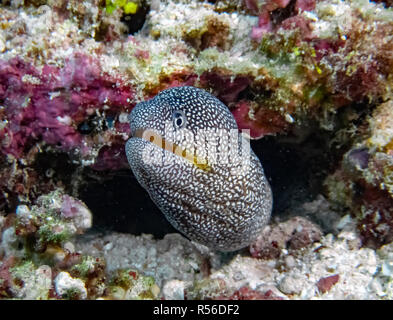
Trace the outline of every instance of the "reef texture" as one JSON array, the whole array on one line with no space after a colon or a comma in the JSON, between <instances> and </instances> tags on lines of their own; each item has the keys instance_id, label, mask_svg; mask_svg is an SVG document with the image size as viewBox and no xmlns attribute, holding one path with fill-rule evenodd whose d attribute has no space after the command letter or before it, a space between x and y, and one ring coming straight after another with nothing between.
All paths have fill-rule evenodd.
<instances>
[{"instance_id":1,"label":"reef texture","mask_svg":"<svg viewBox=\"0 0 393 320\"><path fill-rule=\"evenodd\" d=\"M171 234L160 240L154 240L148 236L138 237L122 234L111 234L102 238L84 239L77 242L76 248L82 252L106 258L108 271L120 268L131 268L142 271L156 278L156 282L162 289L159 295L165 299L344 299L391 299L392 273L391 274L392 245L386 245L377 251L367 248L361 248L361 240L352 219L347 216L336 222L340 232L336 235L315 236L320 232L308 219L296 217L268 228L273 229L274 234L282 233L280 239L300 238L311 239L296 246L290 240L285 244L265 243L265 251L275 252L274 256L261 258L255 256L255 248L251 247L252 256L242 253L229 258L220 254L200 249L179 235Z\"/></svg>"},{"instance_id":2,"label":"reef texture","mask_svg":"<svg viewBox=\"0 0 393 320\"><path fill-rule=\"evenodd\" d=\"M356 137L349 150L345 153L338 169L331 175L325 181L329 197L334 203L342 208L350 208L357 221L364 245L376 248L393 241L393 222L392 218L393 208L393 120L393 101L391 100L377 106L364 122L362 126L356 129L354 133Z\"/></svg>"},{"instance_id":3,"label":"reef texture","mask_svg":"<svg viewBox=\"0 0 393 320\"><path fill-rule=\"evenodd\" d=\"M271 0L217 1L213 4L200 1L162 0L108 1L90 0L7 0L0 3L0 274L0 298L28 299L392 299L393 181L393 13L391 1L341 0ZM123 145L131 136L126 116L138 102L151 98L163 89L190 84L209 91L228 106L241 129L249 129L253 140L273 135L278 142L286 140L298 146L323 136L323 151L331 160L318 178L323 194L278 213L249 249L230 256L213 252L178 235L168 235L159 241L150 235L83 233L94 225L94 215L80 199L80 187L90 178L109 178L120 169L128 168ZM288 160L289 170L295 170L296 164Z\"/></svg>"},{"instance_id":4,"label":"reef texture","mask_svg":"<svg viewBox=\"0 0 393 320\"><path fill-rule=\"evenodd\" d=\"M245 252L234 254L230 256L211 251L205 247L191 242L178 234L168 234L161 240L156 240L150 235L135 236L127 234L112 233L104 235L94 233L72 240L72 236L85 230L91 223L91 213L83 203L57 190L53 193L40 197L32 208L23 205L19 207L16 216L8 216L1 221L2 234L0 272L0 297L5 298L39 299L246 299L392 299L392 244L384 245L378 251L361 247L361 239L354 220L348 214L334 222L337 234L322 235L320 229L305 217L294 217L286 221L274 223L266 228L257 243L250 247L251 256ZM318 214L309 210L308 215Z\"/></svg>"}]
</instances>

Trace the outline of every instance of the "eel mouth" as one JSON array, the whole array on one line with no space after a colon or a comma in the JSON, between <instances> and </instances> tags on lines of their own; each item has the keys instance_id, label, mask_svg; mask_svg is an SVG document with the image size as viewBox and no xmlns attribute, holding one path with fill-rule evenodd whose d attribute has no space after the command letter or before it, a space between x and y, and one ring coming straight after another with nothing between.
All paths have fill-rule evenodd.
<instances>
[{"instance_id":1,"label":"eel mouth","mask_svg":"<svg viewBox=\"0 0 393 320\"><path fill-rule=\"evenodd\" d=\"M207 172L211 171L211 167L208 163L207 159L198 156L193 152L179 145L168 140L163 137L156 131L152 129L136 129L132 137L140 138L154 144L160 148L181 157L200 169Z\"/></svg>"}]
</instances>

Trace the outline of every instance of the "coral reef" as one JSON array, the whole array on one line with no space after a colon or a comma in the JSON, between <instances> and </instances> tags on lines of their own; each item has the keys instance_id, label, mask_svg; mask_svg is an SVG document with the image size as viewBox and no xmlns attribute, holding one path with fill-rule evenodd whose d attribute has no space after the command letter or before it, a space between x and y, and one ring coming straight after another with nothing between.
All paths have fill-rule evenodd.
<instances>
[{"instance_id":1,"label":"coral reef","mask_svg":"<svg viewBox=\"0 0 393 320\"><path fill-rule=\"evenodd\" d=\"M0 3L0 192L0 298L33 299L392 299L393 241L393 162L393 95L393 13L391 0L251 0L239 1L141 0L132 1L70 0L13 0ZM95 229L94 214L82 200L80 189L92 179L104 183L128 168L123 145L130 135L126 116L138 102L151 98L165 88L191 85L207 90L229 106L240 129L249 129L251 139L274 139L277 145L290 143L310 159L317 152L328 157L328 164L319 164L314 178L318 182L289 196L291 186L279 189L274 176L270 179L274 192L280 190L288 204L286 210L276 209L272 222L248 249L228 256L197 245L178 234L169 234L157 240L153 235L123 234ZM272 168L285 173L295 171L297 164L288 153L285 164L289 168ZM114 203L110 214L116 214L118 203ZM269 150L264 150L260 159L268 158Z\"/></svg>"},{"instance_id":2,"label":"coral reef","mask_svg":"<svg viewBox=\"0 0 393 320\"><path fill-rule=\"evenodd\" d=\"M350 148L344 155L340 166L325 182L330 200L341 206L349 208L358 221L358 226L362 236L363 245L376 248L393 240L393 222L391 218L393 201L392 170L392 151L391 146L393 127L392 118L393 102L390 100L379 105L358 130L359 134Z\"/></svg>"},{"instance_id":3,"label":"coral reef","mask_svg":"<svg viewBox=\"0 0 393 320\"><path fill-rule=\"evenodd\" d=\"M0 8L6 19L4 23L5 38L0 71L1 86L0 97L4 105L2 116L2 153L19 157L37 142L67 152L93 166L102 147L116 147L128 132L120 120L122 112L128 112L137 97L148 97L165 88L183 84L194 84L213 90L214 94L232 107L240 128L250 128L252 137L259 138L265 135L287 132L291 128L315 117L325 126L328 114L347 104L367 99L373 102L386 97L390 90L392 65L390 41L384 41L392 31L392 13L381 6L358 0L347 3L336 0L330 2L296 1L268 2L259 8L259 26L266 15L274 25L263 32L257 46L248 35L255 22L254 17L238 13L215 12L214 4L171 2L157 10L150 10L148 22L150 37L139 34L123 39L119 30L110 40L111 45L93 40L105 18L112 17L109 22L112 29L119 29L114 13L99 7L98 2L68 3L65 9L63 1L53 1L36 9L28 8L27 13L18 17L11 9ZM124 1L108 1L107 5L123 7L129 4ZM54 23L62 21L62 31L54 32ZM246 5L254 10L261 5L250 1ZM373 29L367 30L369 20L376 21ZM107 161L118 168L123 164ZM274 13L284 9L289 13ZM194 10L198 10L198 15L193 15ZM176 25L170 22L176 18ZM75 34L81 29L82 35ZM89 34L94 38L83 37Z\"/></svg>"},{"instance_id":4,"label":"coral reef","mask_svg":"<svg viewBox=\"0 0 393 320\"><path fill-rule=\"evenodd\" d=\"M60 272L57 276L54 281L56 294L62 298L69 299L74 299L85 300L87 297L87 291L85 285L81 279L75 279L70 276L67 272Z\"/></svg>"},{"instance_id":5,"label":"coral reef","mask_svg":"<svg viewBox=\"0 0 393 320\"><path fill-rule=\"evenodd\" d=\"M0 98L3 102L1 137L2 141L1 152L5 155L17 158L23 158L33 145L40 143L58 150L72 152L75 158L80 157L80 161L94 161L93 155L97 155L102 146L116 144L116 137L121 142L122 126L116 128L115 118L127 110L128 102L133 96L132 90L127 86L122 87L114 80L101 75L101 69L90 57L77 53L66 61L65 67L60 69L48 66L39 71L27 63L17 58L0 62L1 94ZM105 131L108 136L107 141L98 142L97 131ZM106 135L100 134L101 139Z\"/></svg>"},{"instance_id":6,"label":"coral reef","mask_svg":"<svg viewBox=\"0 0 393 320\"><path fill-rule=\"evenodd\" d=\"M129 300L140 299L157 299L160 289L155 283L153 277L143 276L134 270L128 269L124 270L118 270L111 282L109 289L109 297L113 299Z\"/></svg>"},{"instance_id":7,"label":"coral reef","mask_svg":"<svg viewBox=\"0 0 393 320\"><path fill-rule=\"evenodd\" d=\"M100 257L94 257L87 253L77 252L72 241L76 235L82 233L92 226L92 214L83 203L58 190L49 194L39 197L34 205L30 208L25 205L18 206L16 217L8 216L4 219L9 220L2 228L2 240L0 244L0 297L8 298L31 299L95 299L99 298L112 299L156 299L160 290L151 276L146 276L136 271L117 268L115 272L108 274L105 261Z\"/></svg>"},{"instance_id":8,"label":"coral reef","mask_svg":"<svg viewBox=\"0 0 393 320\"><path fill-rule=\"evenodd\" d=\"M103 275L97 271L102 267L99 259L92 259L87 256L83 257L75 252L74 245L70 241L76 234L80 234L92 226L92 215L88 208L80 201L65 194L59 189L51 193L39 197L34 206L19 205L14 216L9 214L6 218L8 225L2 227L2 240L0 246L0 254L3 258L2 269L0 277L2 284L2 296L7 297L29 299L47 299L52 298L87 299L89 290L89 297L93 297L99 284L94 284L94 293L90 286L86 288L85 283L93 287L89 281L93 273L96 281ZM74 278L63 269L69 270L72 275L78 276L83 279Z\"/></svg>"},{"instance_id":9,"label":"coral reef","mask_svg":"<svg viewBox=\"0 0 393 320\"><path fill-rule=\"evenodd\" d=\"M45 252L38 246L29 245L30 250L17 244L25 241L38 242L24 233L18 235L14 227L4 228L2 234L2 259L0 263L0 297L30 299L193 299L327 299L378 299L391 297L392 259L391 244L384 246L376 252L372 249L361 247L361 238L351 218L345 217L336 222L339 233L335 236L331 234L321 235L316 226L304 217L295 217L277 224L271 237L281 232L288 234L283 239L290 239L294 230L293 239L299 238L309 240L297 248L286 247L280 247L279 255L261 257L238 253L229 258L191 242L178 234L170 234L161 240L154 240L151 235L137 236L115 233L104 236L95 233L72 239L60 237L58 242L57 228L52 229L53 236L43 238L47 242ZM45 202L56 197L52 194L37 200L38 204L30 210L29 220L36 220L43 211L56 211L64 223L81 223L83 214L69 216L70 200L73 207L80 208L78 212L86 212L84 207L77 206L72 198L57 191L58 202ZM274 241L263 244L265 252L276 252L277 245ZM27 209L22 207L18 213L24 221ZM54 225L50 219L43 219L50 226ZM15 227L20 224L17 216L14 220ZM34 237L40 233L35 230ZM256 247L250 247L251 253ZM82 229L87 225L82 222Z\"/></svg>"},{"instance_id":10,"label":"coral reef","mask_svg":"<svg viewBox=\"0 0 393 320\"><path fill-rule=\"evenodd\" d=\"M348 222L338 221L340 232L335 236L331 234L321 236L319 240L305 247L294 250L282 248L279 257L265 259L239 254L233 255L229 260L218 253L202 251L179 235L167 235L163 240L154 240L150 237L144 236L144 243L140 237L115 233L104 237L82 238L77 242L77 248L83 252L99 256L103 255L109 263L110 270L122 269L143 271L147 275L157 275L157 285L161 288L160 295L165 299L370 299L389 298L391 278L391 244L383 247L377 252L368 248L361 248L361 240L354 224L350 217ZM303 218L296 218L277 224L283 231L294 220L300 220L304 224L313 225ZM207 262L210 266L209 272L204 274L201 267ZM274 244L269 245L274 248ZM170 251L166 252L167 247ZM128 258L124 259L125 254Z\"/></svg>"},{"instance_id":11,"label":"coral reef","mask_svg":"<svg viewBox=\"0 0 393 320\"><path fill-rule=\"evenodd\" d=\"M319 227L302 217L296 217L276 225L271 225L264 229L258 238L250 247L250 254L254 257L269 259L278 258L280 255L283 249L297 250L308 246L321 239L322 233Z\"/></svg>"}]
</instances>

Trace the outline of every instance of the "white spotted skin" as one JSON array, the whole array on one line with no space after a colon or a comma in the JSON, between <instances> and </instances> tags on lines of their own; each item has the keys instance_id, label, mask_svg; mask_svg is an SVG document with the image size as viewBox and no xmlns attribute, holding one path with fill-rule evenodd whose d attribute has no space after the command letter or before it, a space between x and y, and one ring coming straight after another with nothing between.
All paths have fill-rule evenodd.
<instances>
[{"instance_id":1,"label":"white spotted skin","mask_svg":"<svg viewBox=\"0 0 393 320\"><path fill-rule=\"evenodd\" d=\"M137 180L147 191L154 202L174 227L192 240L220 251L234 251L245 247L254 241L269 220L272 208L272 193L260 162L252 150L249 169L242 174L234 174L232 165L219 162L213 164L210 171L203 170L189 161L150 142L139 137L131 137L126 144L126 150L128 161ZM172 131L169 137L164 135L165 121L171 121L172 113L180 109L187 117L186 128L196 134L198 129L237 129L237 124L228 108L214 96L203 90L192 87L177 87L163 91L151 100L140 103L134 108L129 117L132 134L141 129L153 129L160 133L163 137L184 147L190 147ZM143 160L146 154L165 159L165 162L149 163Z\"/></svg>"}]
</instances>

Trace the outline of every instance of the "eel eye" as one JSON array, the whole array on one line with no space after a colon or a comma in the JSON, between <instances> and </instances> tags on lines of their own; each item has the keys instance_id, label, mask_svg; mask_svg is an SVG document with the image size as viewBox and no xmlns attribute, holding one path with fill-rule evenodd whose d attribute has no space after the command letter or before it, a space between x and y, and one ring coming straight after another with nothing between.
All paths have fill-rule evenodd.
<instances>
[{"instance_id":1,"label":"eel eye","mask_svg":"<svg viewBox=\"0 0 393 320\"><path fill-rule=\"evenodd\" d=\"M177 129L179 129L185 127L186 123L187 123L187 119L184 113L185 112L178 110L180 111L174 111L172 115L172 119L174 127Z\"/></svg>"}]
</instances>

